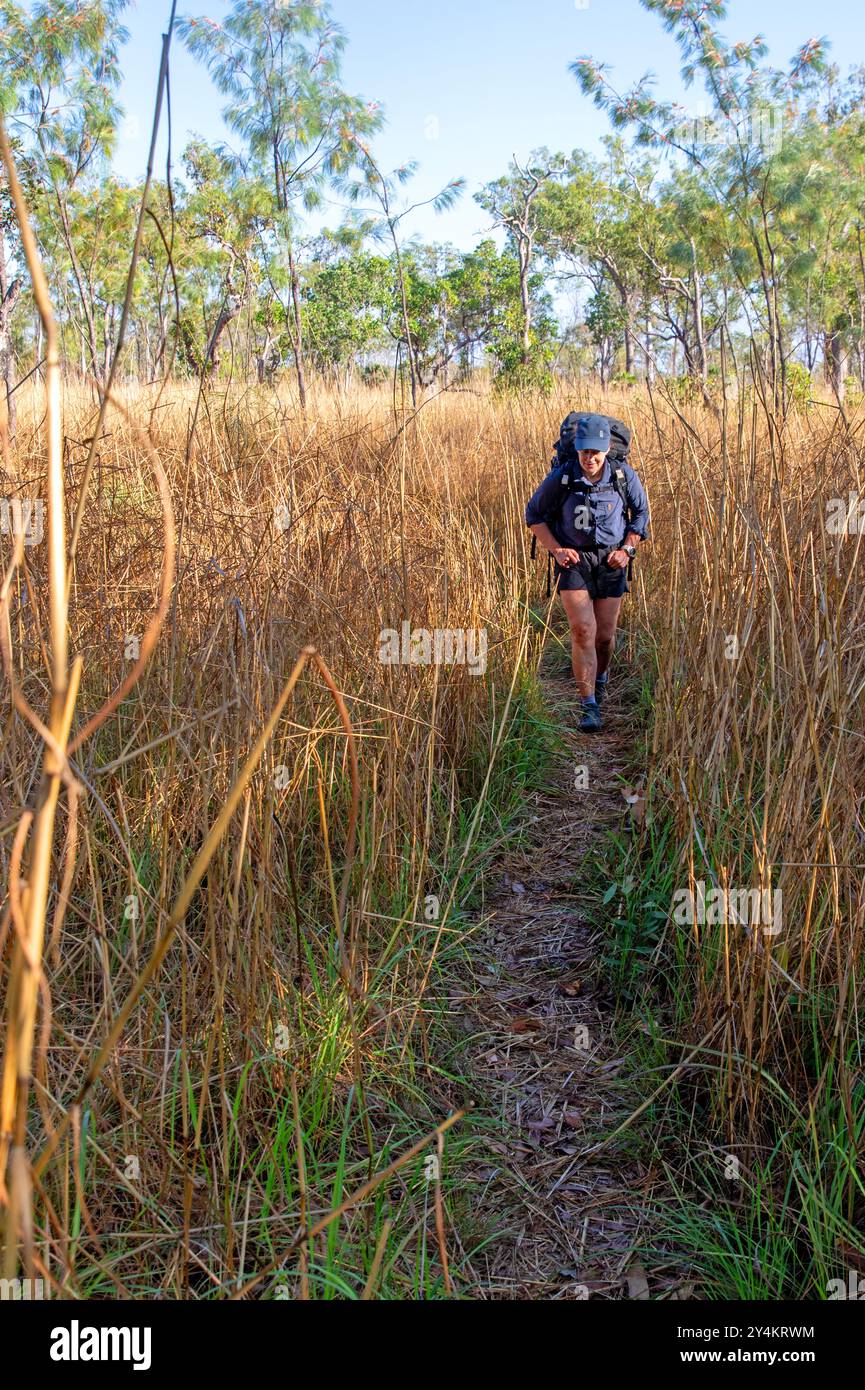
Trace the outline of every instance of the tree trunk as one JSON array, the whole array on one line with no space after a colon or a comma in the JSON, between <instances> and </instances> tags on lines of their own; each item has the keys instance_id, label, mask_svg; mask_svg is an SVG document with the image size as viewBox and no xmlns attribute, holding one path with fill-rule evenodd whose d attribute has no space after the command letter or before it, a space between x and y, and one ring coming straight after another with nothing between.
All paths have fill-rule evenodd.
<instances>
[{"instance_id":1,"label":"tree trunk","mask_svg":"<svg viewBox=\"0 0 865 1390\"><path fill-rule=\"evenodd\" d=\"M5 433L8 440L14 439L16 424L16 403L14 394L15 380L15 366L11 332L11 318L22 287L21 278L16 278L11 284L7 284L5 260L5 242L0 228L0 380L4 384L3 396L0 402L0 435Z\"/></svg>"},{"instance_id":2,"label":"tree trunk","mask_svg":"<svg viewBox=\"0 0 865 1390\"><path fill-rule=\"evenodd\" d=\"M412 405L413 410L417 410L417 367L414 348L412 339L403 261L396 230L396 223L391 220L389 224L397 268L398 282L400 294L403 325L409 365Z\"/></svg>"},{"instance_id":3,"label":"tree trunk","mask_svg":"<svg viewBox=\"0 0 865 1390\"><path fill-rule=\"evenodd\" d=\"M607 261L607 268L620 299L624 320L623 342L625 358L625 374L631 375L634 367L635 323L635 295L611 261Z\"/></svg>"},{"instance_id":4,"label":"tree trunk","mask_svg":"<svg viewBox=\"0 0 865 1390\"><path fill-rule=\"evenodd\" d=\"M701 386L705 388L708 381L708 363L705 339L703 309L702 281L697 266L697 257L695 241L691 238L692 260L693 307L695 346L695 365L698 372Z\"/></svg>"},{"instance_id":5,"label":"tree trunk","mask_svg":"<svg viewBox=\"0 0 865 1390\"><path fill-rule=\"evenodd\" d=\"M107 380L113 353L114 305L106 305L104 316L103 332L104 336L104 353L102 370L103 378Z\"/></svg>"},{"instance_id":6,"label":"tree trunk","mask_svg":"<svg viewBox=\"0 0 865 1390\"><path fill-rule=\"evenodd\" d=\"M186 319L182 319L179 326L179 344L181 356L188 368L195 377L201 377L202 369L192 332Z\"/></svg>"},{"instance_id":7,"label":"tree trunk","mask_svg":"<svg viewBox=\"0 0 865 1390\"><path fill-rule=\"evenodd\" d=\"M104 383L100 361L92 296L80 264L73 240L67 209L63 200L58 194L58 206L60 211L64 242L69 255L74 277L79 294L87 330L87 349L89 354L92 374L101 388Z\"/></svg>"},{"instance_id":8,"label":"tree trunk","mask_svg":"<svg viewBox=\"0 0 865 1390\"><path fill-rule=\"evenodd\" d=\"M781 363L783 355L783 345L780 340L780 330L775 319L776 302L773 284L767 268L762 244L754 231L752 237L758 261L763 296L766 307L768 336L767 349L764 371L772 395L773 407L778 410L782 379Z\"/></svg>"},{"instance_id":9,"label":"tree trunk","mask_svg":"<svg viewBox=\"0 0 865 1390\"><path fill-rule=\"evenodd\" d=\"M528 365L531 353L531 339L532 317L529 278L531 259L531 242L524 237L519 240L519 262L520 290L523 318L522 352L524 365Z\"/></svg>"},{"instance_id":10,"label":"tree trunk","mask_svg":"<svg viewBox=\"0 0 865 1390\"><path fill-rule=\"evenodd\" d=\"M624 335L625 367L625 373L628 377L633 373L634 359L634 343L633 326L629 313L629 318L626 323Z\"/></svg>"},{"instance_id":11,"label":"tree trunk","mask_svg":"<svg viewBox=\"0 0 865 1390\"><path fill-rule=\"evenodd\" d=\"M257 358L257 380L260 385L264 385L272 374L274 368L272 335L268 332L264 346Z\"/></svg>"},{"instance_id":12,"label":"tree trunk","mask_svg":"<svg viewBox=\"0 0 865 1390\"><path fill-rule=\"evenodd\" d=\"M307 402L305 368L304 362L299 278L292 245L289 240L288 252L294 329L292 336L292 345L295 359L300 407L305 413Z\"/></svg>"},{"instance_id":13,"label":"tree trunk","mask_svg":"<svg viewBox=\"0 0 865 1390\"><path fill-rule=\"evenodd\" d=\"M824 337L824 363L826 379L832 390L839 404L843 404L845 391L844 362L843 345L840 332L836 327L825 330Z\"/></svg>"},{"instance_id":14,"label":"tree trunk","mask_svg":"<svg viewBox=\"0 0 865 1390\"><path fill-rule=\"evenodd\" d=\"M168 326L167 316L160 309L158 318L159 334L153 364L153 374L154 380L164 373Z\"/></svg>"},{"instance_id":15,"label":"tree trunk","mask_svg":"<svg viewBox=\"0 0 865 1390\"><path fill-rule=\"evenodd\" d=\"M654 385L655 381L655 364L651 341L651 321L648 309L645 316L645 368L646 382L650 387Z\"/></svg>"},{"instance_id":16,"label":"tree trunk","mask_svg":"<svg viewBox=\"0 0 865 1390\"><path fill-rule=\"evenodd\" d=\"M221 360L220 353L221 342L229 325L239 313L241 305L239 301L231 300L226 303L220 313L210 339L205 357L205 370L208 378L212 380L216 377Z\"/></svg>"}]
</instances>

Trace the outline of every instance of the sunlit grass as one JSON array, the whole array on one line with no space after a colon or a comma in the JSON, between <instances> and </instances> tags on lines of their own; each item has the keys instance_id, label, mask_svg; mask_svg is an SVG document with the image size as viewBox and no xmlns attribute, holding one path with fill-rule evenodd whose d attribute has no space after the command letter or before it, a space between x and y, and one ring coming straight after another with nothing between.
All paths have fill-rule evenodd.
<instances>
[{"instance_id":1,"label":"sunlit grass","mask_svg":"<svg viewBox=\"0 0 865 1390\"><path fill-rule=\"evenodd\" d=\"M252 1297L447 1297L424 1163L417 1158L313 1241L306 1257L287 1249L296 1236L464 1103L472 1083L446 1001L468 946L483 876L548 763L554 736L537 691L536 666L547 630L541 566L531 567L521 514L573 395L534 400L451 395L429 403L404 430L385 392L338 398L317 390L304 420L286 394L260 389L209 392L190 442L194 387L167 388L150 430L172 486L179 542L177 578L167 627L140 684L75 760L84 787L75 870L63 931L45 957L51 1032L39 1043L29 1145L40 1153L152 949L173 901L305 643L321 651L347 704L361 768L356 843L342 925L355 991L348 989L335 917L351 803L347 740L331 694L308 667L214 856L164 964L144 993L105 1072L46 1167L36 1202L38 1252L61 1291L89 1296L225 1297L271 1265ZM859 453L815 412L792 413L779 437L744 400L727 422L630 391L603 397L592 387L575 403L616 412L636 429L634 461L649 486L654 522L623 635L635 773L647 780L647 822L610 846L611 901L598 884L598 915L609 927L601 965L624 1010L652 1019L633 1064L651 1092L707 1034L699 1059L664 1089L646 1116L658 1124L655 1154L683 1195L668 1228L693 1256L708 1296L814 1296L860 1245L862 1194L856 1152L863 1119L857 992L861 937L863 596L855 539L826 534L826 500L858 486ZM159 512L135 439L120 416L111 415L71 584L71 649L84 655L77 727L125 675L125 640L142 631L155 602L161 543ZM747 886L759 876L784 890L784 930L776 939L684 933L668 916L674 890L714 876ZM459 668L382 666L379 633L406 620L419 627L487 628L490 660L486 680ZM459 1181L482 1114L446 1135L442 1189L454 1292L472 1289L471 1251L490 1239ZM15 576L9 622L22 688L37 709L44 699L44 560L34 547ZM39 753L38 738L16 720L3 743L1 847L5 866ZM20 407L17 483L34 496L43 474L39 395L28 387ZM68 387L66 435L84 440L93 403ZM729 1150L747 1174L734 1197L712 1167ZM156 393L126 389L124 402L145 425ZM759 1270L742 1262L751 1242L763 1250ZM72 495L82 452L70 447ZM60 881L54 872L47 939ZM716 1155L700 1170L688 1153ZM645 1144L646 1122L626 1142Z\"/></svg>"}]
</instances>

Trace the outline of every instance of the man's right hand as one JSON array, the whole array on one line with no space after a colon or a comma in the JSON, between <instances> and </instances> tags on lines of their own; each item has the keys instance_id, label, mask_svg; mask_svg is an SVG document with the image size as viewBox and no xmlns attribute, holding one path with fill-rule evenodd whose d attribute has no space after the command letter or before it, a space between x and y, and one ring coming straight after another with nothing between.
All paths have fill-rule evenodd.
<instances>
[{"instance_id":1,"label":"man's right hand","mask_svg":"<svg viewBox=\"0 0 865 1390\"><path fill-rule=\"evenodd\" d=\"M580 562L580 556L579 552L573 549L564 547L558 547L552 551L553 556L557 563L563 568L569 568L573 566L578 566Z\"/></svg>"}]
</instances>

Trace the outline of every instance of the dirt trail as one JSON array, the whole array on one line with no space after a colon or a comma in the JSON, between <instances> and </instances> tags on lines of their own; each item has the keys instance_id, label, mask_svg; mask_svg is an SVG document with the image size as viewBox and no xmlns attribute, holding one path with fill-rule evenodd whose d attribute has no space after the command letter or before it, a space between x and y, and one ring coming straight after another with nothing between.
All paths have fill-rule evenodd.
<instances>
[{"instance_id":1,"label":"dirt trail","mask_svg":"<svg viewBox=\"0 0 865 1390\"><path fill-rule=\"evenodd\" d=\"M648 1297L635 1249L643 1232L643 1209L654 1178L629 1156L631 1138L625 1133L593 1157L583 1151L610 1135L635 1106L615 1083L622 1066L611 1034L612 1006L598 965L603 933L597 922L597 856L607 827L621 825L628 809L621 791L634 741L626 720L626 667L618 663L604 709L604 733L589 737L578 733L574 684L559 667L542 678L547 705L566 735L567 749L538 795L522 844L506 854L489 877L483 928L476 942L476 993L470 1009L477 1043L475 1070L484 1111L502 1117L502 1134L491 1141L491 1163L478 1174L485 1226L506 1233L490 1245L482 1278L487 1298L563 1299ZM653 1271L651 1297L670 1296L678 1281L670 1272L658 1283ZM576 767L588 768L588 789L575 791Z\"/></svg>"}]
</instances>

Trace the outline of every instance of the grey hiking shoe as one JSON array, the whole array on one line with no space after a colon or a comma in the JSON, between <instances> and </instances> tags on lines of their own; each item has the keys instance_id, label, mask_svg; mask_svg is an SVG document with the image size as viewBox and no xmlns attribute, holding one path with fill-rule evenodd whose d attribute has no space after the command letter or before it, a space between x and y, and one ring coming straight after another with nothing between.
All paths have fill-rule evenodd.
<instances>
[{"instance_id":1,"label":"grey hiking shoe","mask_svg":"<svg viewBox=\"0 0 865 1390\"><path fill-rule=\"evenodd\" d=\"M580 731L584 733L594 733L602 730L602 721L600 711L596 700L582 699L581 704L581 717L579 725Z\"/></svg>"},{"instance_id":2,"label":"grey hiking shoe","mask_svg":"<svg viewBox=\"0 0 865 1390\"><path fill-rule=\"evenodd\" d=\"M595 699L598 706L600 707L607 694L609 679L609 671L602 676L597 677L595 691Z\"/></svg>"}]
</instances>

